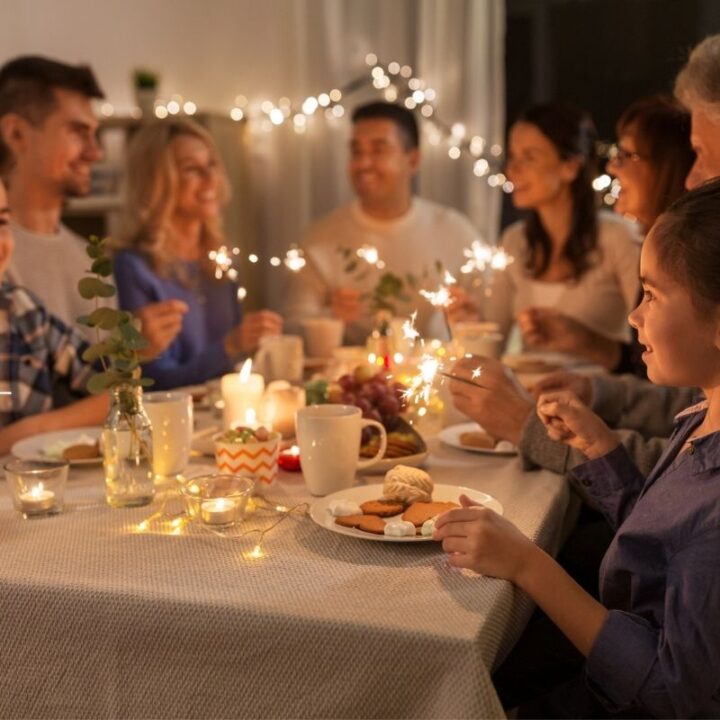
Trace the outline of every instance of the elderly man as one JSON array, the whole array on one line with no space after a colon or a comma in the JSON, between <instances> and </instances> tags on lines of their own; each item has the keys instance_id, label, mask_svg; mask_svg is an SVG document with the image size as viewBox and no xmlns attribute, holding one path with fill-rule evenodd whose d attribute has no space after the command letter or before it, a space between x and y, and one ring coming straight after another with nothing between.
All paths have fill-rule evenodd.
<instances>
[{"instance_id":1,"label":"elderly man","mask_svg":"<svg viewBox=\"0 0 720 720\"><path fill-rule=\"evenodd\" d=\"M78 295L77 284L90 262L85 252L85 242L61 223L60 216L66 198L88 195L90 188L91 166L103 156L96 140L98 123L92 111L91 100L104 96L91 69L86 66L74 66L39 56L22 56L8 62L0 70L0 170L7 180L9 205L13 214L13 231L16 249L8 274L13 282L32 291L67 325L74 326L79 315L87 313L89 304ZM152 357L162 351L179 331L186 306L178 300L152 304L138 312L149 346L145 353ZM79 328L91 341L90 328Z\"/></svg>"},{"instance_id":2,"label":"elderly man","mask_svg":"<svg viewBox=\"0 0 720 720\"><path fill-rule=\"evenodd\" d=\"M293 277L285 315L290 323L307 317L330 314L346 322L346 342L363 343L372 328L372 319L362 296L372 294L377 288L394 307L396 314L409 314L415 307L421 311L417 326L425 335L441 335L444 331L443 319L423 301L420 305L413 295L421 285L434 291L443 278L442 267L455 273L464 262L463 249L469 246L478 235L468 219L453 209L413 196L412 182L420 163L419 134L416 118L410 110L390 103L374 102L354 110L348 173L357 201L337 209L311 226L301 244L308 264L304 272ZM385 269L371 268L355 255L364 246L376 249Z\"/></svg>"}]
</instances>

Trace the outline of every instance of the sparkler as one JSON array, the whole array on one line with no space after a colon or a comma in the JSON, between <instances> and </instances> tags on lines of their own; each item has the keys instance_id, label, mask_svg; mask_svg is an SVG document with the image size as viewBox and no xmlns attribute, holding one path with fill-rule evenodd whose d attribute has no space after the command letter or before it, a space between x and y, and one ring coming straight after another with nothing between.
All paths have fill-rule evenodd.
<instances>
[{"instance_id":1,"label":"sparkler","mask_svg":"<svg viewBox=\"0 0 720 720\"><path fill-rule=\"evenodd\" d=\"M464 275L475 271L483 272L488 269L493 270L504 270L515 260L502 248L492 246L480 240L474 240L470 247L463 250L466 261L463 265L460 270Z\"/></svg>"},{"instance_id":2,"label":"sparkler","mask_svg":"<svg viewBox=\"0 0 720 720\"><path fill-rule=\"evenodd\" d=\"M429 301L432 306L441 309L449 340L452 340L452 333L447 314L447 309L452 299L449 287L457 283L455 278L446 270L444 275L443 282L436 291L419 290L419 294Z\"/></svg>"},{"instance_id":3,"label":"sparkler","mask_svg":"<svg viewBox=\"0 0 720 720\"><path fill-rule=\"evenodd\" d=\"M208 259L215 264L214 277L219 280L226 277L232 281L236 281L240 275L234 265L241 252L238 247L230 249L225 246L221 246L217 250L213 250L208 253ZM274 256L269 259L269 264L274 268L284 264L291 272L298 272L305 267L306 261L302 250L296 247L291 247L286 253L284 259ZM260 259L256 254L252 253L247 258L250 263L257 264Z\"/></svg>"}]
</instances>

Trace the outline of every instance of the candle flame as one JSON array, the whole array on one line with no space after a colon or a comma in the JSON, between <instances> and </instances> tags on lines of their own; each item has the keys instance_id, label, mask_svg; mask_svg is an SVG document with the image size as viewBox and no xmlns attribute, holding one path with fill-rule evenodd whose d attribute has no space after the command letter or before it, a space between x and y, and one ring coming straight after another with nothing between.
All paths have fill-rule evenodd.
<instances>
[{"instance_id":1,"label":"candle flame","mask_svg":"<svg viewBox=\"0 0 720 720\"><path fill-rule=\"evenodd\" d=\"M253 408L247 408L245 414L245 425L248 427L252 427L256 424L257 420L257 411Z\"/></svg>"},{"instance_id":2,"label":"candle flame","mask_svg":"<svg viewBox=\"0 0 720 720\"><path fill-rule=\"evenodd\" d=\"M239 381L242 383L247 383L249 379L252 369L252 358L247 358L243 364L239 373Z\"/></svg>"},{"instance_id":3,"label":"candle flame","mask_svg":"<svg viewBox=\"0 0 720 720\"><path fill-rule=\"evenodd\" d=\"M44 491L44 486L41 481L37 486L33 487L30 491L30 495L35 499L40 498Z\"/></svg>"}]
</instances>

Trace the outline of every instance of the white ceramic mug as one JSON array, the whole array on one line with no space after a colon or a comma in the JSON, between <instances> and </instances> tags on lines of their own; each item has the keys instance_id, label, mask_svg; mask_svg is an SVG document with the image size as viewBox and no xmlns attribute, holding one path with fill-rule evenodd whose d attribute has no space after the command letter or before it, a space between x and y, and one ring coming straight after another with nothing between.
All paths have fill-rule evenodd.
<instances>
[{"instance_id":1,"label":"white ceramic mug","mask_svg":"<svg viewBox=\"0 0 720 720\"><path fill-rule=\"evenodd\" d=\"M305 352L309 357L322 358L329 358L333 356L333 351L342 344L344 324L341 320L327 317L318 317L303 320L302 325L305 343Z\"/></svg>"},{"instance_id":2,"label":"white ceramic mug","mask_svg":"<svg viewBox=\"0 0 720 720\"><path fill-rule=\"evenodd\" d=\"M253 366L262 373L267 381L278 380L301 381L303 373L303 346L301 337L292 335L280 335L276 336L265 336L260 339L259 348L255 356Z\"/></svg>"},{"instance_id":3,"label":"white ceramic mug","mask_svg":"<svg viewBox=\"0 0 720 720\"><path fill-rule=\"evenodd\" d=\"M191 450L193 429L193 409L192 398L189 393L176 391L170 392L159 391L143 394L143 404L152 424L153 450L153 472L158 477L171 477L182 473L187 466Z\"/></svg>"},{"instance_id":4,"label":"white ceramic mug","mask_svg":"<svg viewBox=\"0 0 720 720\"><path fill-rule=\"evenodd\" d=\"M379 422L362 418L361 408L349 405L326 404L302 408L296 412L296 433L304 479L311 495L323 496L352 486L357 469L366 468L376 463L385 455L387 436L385 429ZM377 427L381 433L378 453L371 459L360 461L359 456L362 429L367 426Z\"/></svg>"}]
</instances>

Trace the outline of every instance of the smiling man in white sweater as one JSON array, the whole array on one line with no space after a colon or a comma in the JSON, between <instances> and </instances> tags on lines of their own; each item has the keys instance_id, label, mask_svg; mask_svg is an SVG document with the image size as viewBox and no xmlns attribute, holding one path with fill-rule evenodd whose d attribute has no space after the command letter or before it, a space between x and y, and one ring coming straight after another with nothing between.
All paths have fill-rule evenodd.
<instances>
[{"instance_id":1,"label":"smiling man in white sweater","mask_svg":"<svg viewBox=\"0 0 720 720\"><path fill-rule=\"evenodd\" d=\"M393 303L396 315L405 315L419 309L418 329L425 334L436 335L443 333L444 323L416 290L420 287L434 290L443 279L443 269L455 274L464 262L463 252L478 235L468 219L455 210L412 195L412 180L418 170L420 158L418 125L412 112L394 104L375 102L354 110L348 174L357 200L338 209L311 225L301 244L307 263L305 269L292 278L286 309L286 320L291 323L308 317L330 315L345 321L345 342L361 344L372 329L373 320L368 298L384 273L390 273L403 281L402 297ZM384 268L372 267L356 254L364 246L375 248ZM409 274L417 283L408 282Z\"/></svg>"}]
</instances>

